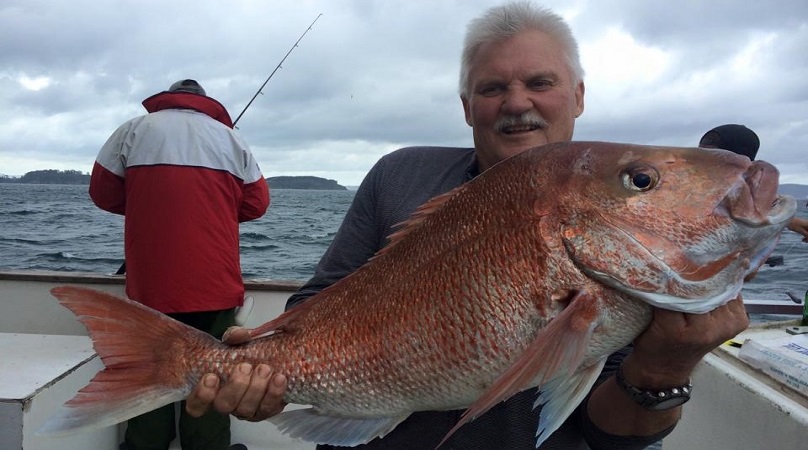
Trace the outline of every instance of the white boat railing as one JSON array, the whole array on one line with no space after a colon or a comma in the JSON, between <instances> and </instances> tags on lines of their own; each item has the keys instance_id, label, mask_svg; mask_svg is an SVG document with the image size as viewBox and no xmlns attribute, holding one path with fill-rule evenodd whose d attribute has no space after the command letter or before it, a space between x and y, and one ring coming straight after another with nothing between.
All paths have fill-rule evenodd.
<instances>
[{"instance_id":1,"label":"white boat railing","mask_svg":"<svg viewBox=\"0 0 808 450\"><path fill-rule=\"evenodd\" d=\"M124 276L79 272L29 271L7 271L0 271L0 312L0 332L19 333L74 335L86 335L86 330L67 309L61 306L49 292L52 287L65 284L78 285L109 292L119 296L124 296ZM260 298L245 325L256 326L282 313L287 298L303 284L299 281L253 280L245 280L245 287L247 294Z\"/></svg>"}]
</instances>

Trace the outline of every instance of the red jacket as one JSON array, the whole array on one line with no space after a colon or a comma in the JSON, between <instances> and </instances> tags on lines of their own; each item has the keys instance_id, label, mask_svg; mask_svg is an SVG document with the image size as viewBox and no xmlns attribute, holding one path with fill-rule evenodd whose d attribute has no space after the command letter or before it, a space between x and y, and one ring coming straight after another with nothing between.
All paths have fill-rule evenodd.
<instances>
[{"instance_id":1,"label":"red jacket","mask_svg":"<svg viewBox=\"0 0 808 450\"><path fill-rule=\"evenodd\" d=\"M232 129L232 123L226 109L214 99L196 94L162 92L142 102L150 114L132 119L119 127L102 148L94 165L89 189L91 198L99 208L125 216L126 293L129 297L164 313L208 311L233 308L243 303L244 290L239 257L239 223L261 217L269 205L268 186L248 147Z\"/></svg>"}]
</instances>

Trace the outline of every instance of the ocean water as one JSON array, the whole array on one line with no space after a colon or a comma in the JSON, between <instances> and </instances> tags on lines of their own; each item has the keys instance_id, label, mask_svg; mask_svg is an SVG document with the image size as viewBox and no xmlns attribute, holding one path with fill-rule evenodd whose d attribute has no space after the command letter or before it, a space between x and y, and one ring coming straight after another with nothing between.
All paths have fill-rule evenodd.
<instances>
[{"instance_id":1,"label":"ocean water","mask_svg":"<svg viewBox=\"0 0 808 450\"><path fill-rule=\"evenodd\" d=\"M123 217L100 210L93 205L87 194L87 185L48 185L0 184L0 269L30 269L114 273L123 262ZM355 194L350 191L273 190L271 206L266 215L257 220L241 224L241 252L242 270L245 278L306 281L312 274L317 262L333 238ZM799 235L786 230L773 256L783 256L783 265L763 266L756 277L744 286L744 298L786 300L788 290L802 299L808 287L808 243L802 243ZM799 215L805 218L808 214L804 200L799 202Z\"/></svg>"},{"instance_id":2,"label":"ocean water","mask_svg":"<svg viewBox=\"0 0 808 450\"><path fill-rule=\"evenodd\" d=\"M0 184L0 269L29 269L115 273L123 262L123 217L98 209L90 199L85 185L52 185ZM264 216L256 220L240 224L240 231L242 271L245 278L305 281L312 275L317 262L333 238L353 198L354 191L272 190L270 208Z\"/></svg>"}]
</instances>

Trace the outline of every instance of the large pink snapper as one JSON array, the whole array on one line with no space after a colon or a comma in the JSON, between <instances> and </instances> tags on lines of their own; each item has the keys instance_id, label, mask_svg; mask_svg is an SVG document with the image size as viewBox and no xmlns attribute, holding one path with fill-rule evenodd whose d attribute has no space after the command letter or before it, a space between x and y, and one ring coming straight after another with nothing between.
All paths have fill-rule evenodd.
<instances>
[{"instance_id":1,"label":"large pink snapper","mask_svg":"<svg viewBox=\"0 0 808 450\"><path fill-rule=\"evenodd\" d=\"M85 324L106 367L42 428L53 433L110 425L186 397L203 373L214 372L225 378L238 362L267 363L288 377L287 401L314 407L286 412L271 419L284 432L307 441L352 446L386 434L414 411L469 408L459 426L520 391L540 385L542 407L537 446L564 421L593 385L609 354L630 342L650 323L651 306L703 314L738 296L744 278L764 261L797 207L793 199L777 196L778 173L772 165L718 150L651 147L612 143L574 142L543 146L503 161L469 183L422 206L392 238L390 244L361 269L292 310L252 331L256 339L237 347L228 346L134 302L79 287L58 287L51 292Z\"/></svg>"}]
</instances>

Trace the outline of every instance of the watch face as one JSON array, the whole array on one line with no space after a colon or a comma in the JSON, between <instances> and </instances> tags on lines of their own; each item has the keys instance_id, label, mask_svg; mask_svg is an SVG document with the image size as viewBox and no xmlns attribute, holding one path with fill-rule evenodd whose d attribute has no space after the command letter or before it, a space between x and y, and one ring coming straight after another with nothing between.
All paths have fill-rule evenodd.
<instances>
[{"instance_id":1,"label":"watch face","mask_svg":"<svg viewBox=\"0 0 808 450\"><path fill-rule=\"evenodd\" d=\"M681 405L687 402L691 398L688 396L681 396L660 400L653 405L649 406L649 409L657 411L661 411L671 409Z\"/></svg>"}]
</instances>

